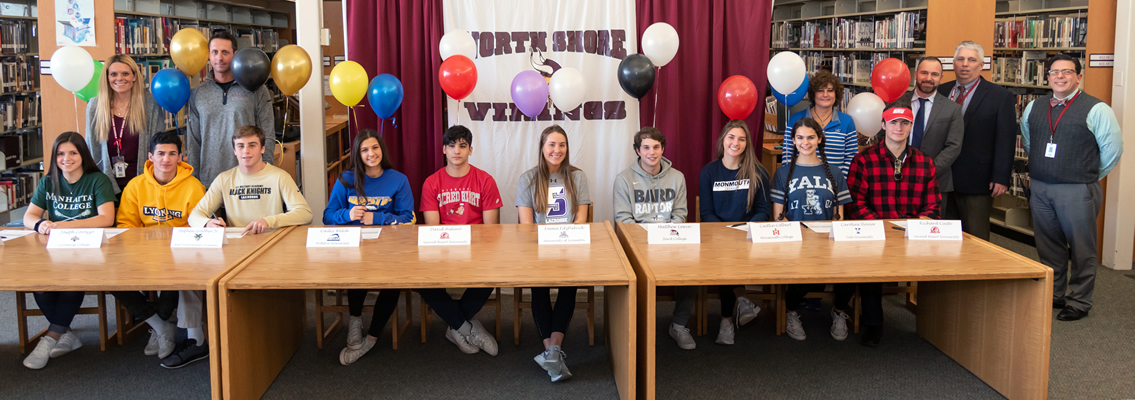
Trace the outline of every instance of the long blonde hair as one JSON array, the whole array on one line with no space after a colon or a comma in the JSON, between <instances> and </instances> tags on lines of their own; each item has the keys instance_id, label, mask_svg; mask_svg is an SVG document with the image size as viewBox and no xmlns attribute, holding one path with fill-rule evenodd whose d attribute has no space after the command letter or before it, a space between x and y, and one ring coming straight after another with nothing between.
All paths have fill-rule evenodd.
<instances>
[{"instance_id":1,"label":"long blonde hair","mask_svg":"<svg viewBox=\"0 0 1135 400\"><path fill-rule=\"evenodd\" d=\"M736 128L742 129L746 137L746 145L740 157L739 164L739 168L736 177L739 183L744 180L748 179L750 183L747 199L746 211L751 210L755 193L763 187L762 177L758 172L758 168L763 171L764 167L758 162L754 148L756 145L749 128L744 121L735 119L728 122L722 129L717 144L717 159L721 160L725 154L724 140L729 131Z\"/></svg>"},{"instance_id":2,"label":"long blonde hair","mask_svg":"<svg viewBox=\"0 0 1135 400\"><path fill-rule=\"evenodd\" d=\"M137 136L147 130L144 96L144 82L138 65L130 56L119 54L111 57L104 63L104 67L100 75L96 109L92 132L87 132L88 136L93 133L97 142L107 142L109 133L112 129L113 113L111 102L114 93L110 86L109 79L110 66L116 63L122 63L128 66L136 78L131 89L129 107L126 117L126 122L129 126L130 134Z\"/></svg>"},{"instance_id":3,"label":"long blonde hair","mask_svg":"<svg viewBox=\"0 0 1135 400\"><path fill-rule=\"evenodd\" d=\"M580 169L570 165L570 147L566 133L562 127L554 124L543 130L539 141L540 147L538 154L537 170L536 179L530 183L529 191L535 185L534 206L537 213L544 214L548 212L548 191L550 183L550 168L542 149L551 133L558 133L564 136L568 150L565 150L564 158L560 167L560 172L563 177L563 183L570 207L577 207L576 196L576 186L572 176L572 172ZM568 209L569 214L575 212L572 208Z\"/></svg>"}]
</instances>

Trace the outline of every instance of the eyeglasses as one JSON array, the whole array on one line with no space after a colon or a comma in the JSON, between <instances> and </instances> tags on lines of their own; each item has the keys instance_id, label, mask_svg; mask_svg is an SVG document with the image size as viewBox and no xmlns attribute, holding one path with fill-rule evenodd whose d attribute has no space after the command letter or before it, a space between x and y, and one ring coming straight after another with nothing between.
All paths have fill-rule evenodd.
<instances>
[{"instance_id":1,"label":"eyeglasses","mask_svg":"<svg viewBox=\"0 0 1135 400\"><path fill-rule=\"evenodd\" d=\"M1053 69L1055 70L1050 70L1049 69L1048 74L1053 76L1062 75L1076 75L1076 71L1071 69L1067 69L1057 70Z\"/></svg>"}]
</instances>

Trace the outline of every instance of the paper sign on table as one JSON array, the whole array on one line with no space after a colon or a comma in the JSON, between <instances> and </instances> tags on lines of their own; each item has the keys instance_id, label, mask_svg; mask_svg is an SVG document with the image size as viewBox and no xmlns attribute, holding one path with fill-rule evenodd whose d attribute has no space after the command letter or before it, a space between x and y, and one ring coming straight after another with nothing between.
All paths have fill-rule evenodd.
<instances>
[{"instance_id":1,"label":"paper sign on table","mask_svg":"<svg viewBox=\"0 0 1135 400\"><path fill-rule=\"evenodd\" d=\"M170 248L219 248L228 243L224 228L202 228L174 227L171 236Z\"/></svg>"},{"instance_id":2,"label":"paper sign on table","mask_svg":"<svg viewBox=\"0 0 1135 400\"><path fill-rule=\"evenodd\" d=\"M54 229L50 231L47 248L100 248L102 243L107 243L106 235L103 228L98 228L94 229Z\"/></svg>"},{"instance_id":3,"label":"paper sign on table","mask_svg":"<svg viewBox=\"0 0 1135 400\"><path fill-rule=\"evenodd\" d=\"M366 240L378 239L383 228L361 228L361 239Z\"/></svg>"},{"instance_id":4,"label":"paper sign on table","mask_svg":"<svg viewBox=\"0 0 1135 400\"><path fill-rule=\"evenodd\" d=\"M243 232L245 228L233 227L228 227L224 228L225 236L227 238L237 239L243 237Z\"/></svg>"},{"instance_id":5,"label":"paper sign on table","mask_svg":"<svg viewBox=\"0 0 1135 400\"><path fill-rule=\"evenodd\" d=\"M832 224L830 221L810 221L808 222L802 222L806 227L817 233L830 233Z\"/></svg>"},{"instance_id":6,"label":"paper sign on table","mask_svg":"<svg viewBox=\"0 0 1135 400\"><path fill-rule=\"evenodd\" d=\"M648 244L700 244L700 224L691 223L687 224L675 224L665 223L663 224L650 224L647 229L648 235Z\"/></svg>"},{"instance_id":7,"label":"paper sign on table","mask_svg":"<svg viewBox=\"0 0 1135 400\"><path fill-rule=\"evenodd\" d=\"M837 241L870 241L885 240L885 231L883 221L832 221L832 230L829 236Z\"/></svg>"},{"instance_id":8,"label":"paper sign on table","mask_svg":"<svg viewBox=\"0 0 1135 400\"><path fill-rule=\"evenodd\" d=\"M907 221L905 236L911 240L934 240L961 241L963 236L961 224L960 220L934 220L912 219Z\"/></svg>"},{"instance_id":9,"label":"paper sign on table","mask_svg":"<svg viewBox=\"0 0 1135 400\"><path fill-rule=\"evenodd\" d=\"M0 230L0 245L2 245L4 241L15 239L21 237L34 233L34 231L30 230Z\"/></svg>"},{"instance_id":10,"label":"paper sign on table","mask_svg":"<svg viewBox=\"0 0 1135 400\"><path fill-rule=\"evenodd\" d=\"M788 242L802 240L802 233L800 227L800 223L795 221L787 221L783 222L774 222L756 223L752 222L748 223L749 229L749 234L746 239L751 239L753 243Z\"/></svg>"},{"instance_id":11,"label":"paper sign on table","mask_svg":"<svg viewBox=\"0 0 1135 400\"><path fill-rule=\"evenodd\" d=\"M112 238L128 230L130 228L105 228L104 233L107 239Z\"/></svg>"},{"instance_id":12,"label":"paper sign on table","mask_svg":"<svg viewBox=\"0 0 1135 400\"><path fill-rule=\"evenodd\" d=\"M419 228L418 237L418 246L444 245L471 245L471 225L449 225L447 226L425 226Z\"/></svg>"},{"instance_id":13,"label":"paper sign on table","mask_svg":"<svg viewBox=\"0 0 1135 400\"><path fill-rule=\"evenodd\" d=\"M308 229L307 243L305 247L359 247L361 232L361 227L313 227Z\"/></svg>"},{"instance_id":14,"label":"paper sign on table","mask_svg":"<svg viewBox=\"0 0 1135 400\"><path fill-rule=\"evenodd\" d=\"M590 244L590 224L553 224L551 225L538 225L538 245L565 244Z\"/></svg>"}]
</instances>

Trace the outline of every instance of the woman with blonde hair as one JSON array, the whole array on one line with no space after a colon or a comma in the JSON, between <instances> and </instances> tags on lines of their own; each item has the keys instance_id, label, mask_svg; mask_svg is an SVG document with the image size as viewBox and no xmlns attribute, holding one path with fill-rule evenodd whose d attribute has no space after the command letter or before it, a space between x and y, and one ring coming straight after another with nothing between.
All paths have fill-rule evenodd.
<instances>
[{"instance_id":1,"label":"woman with blonde hair","mask_svg":"<svg viewBox=\"0 0 1135 400\"><path fill-rule=\"evenodd\" d=\"M150 146L149 140L155 133L164 130L164 112L146 89L137 63L127 55L114 55L106 61L99 79L98 95L87 103L85 140L99 169L110 178L116 193L121 193L126 184L134 177L144 173L144 166Z\"/></svg>"}]
</instances>

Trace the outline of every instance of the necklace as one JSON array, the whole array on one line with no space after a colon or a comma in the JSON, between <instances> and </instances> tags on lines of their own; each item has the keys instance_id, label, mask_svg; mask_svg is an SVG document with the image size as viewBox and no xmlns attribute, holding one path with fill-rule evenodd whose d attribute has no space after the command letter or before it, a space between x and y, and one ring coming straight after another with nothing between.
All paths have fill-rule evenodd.
<instances>
[{"instance_id":1,"label":"necklace","mask_svg":"<svg viewBox=\"0 0 1135 400\"><path fill-rule=\"evenodd\" d=\"M815 119L823 129L829 123L834 113L834 108L829 112L826 118L820 118L817 112L814 106L812 110L812 115L816 117Z\"/></svg>"},{"instance_id":2,"label":"necklace","mask_svg":"<svg viewBox=\"0 0 1135 400\"><path fill-rule=\"evenodd\" d=\"M123 117L128 112L129 108L129 102L125 103L112 103L112 111L115 116L119 117Z\"/></svg>"}]
</instances>

